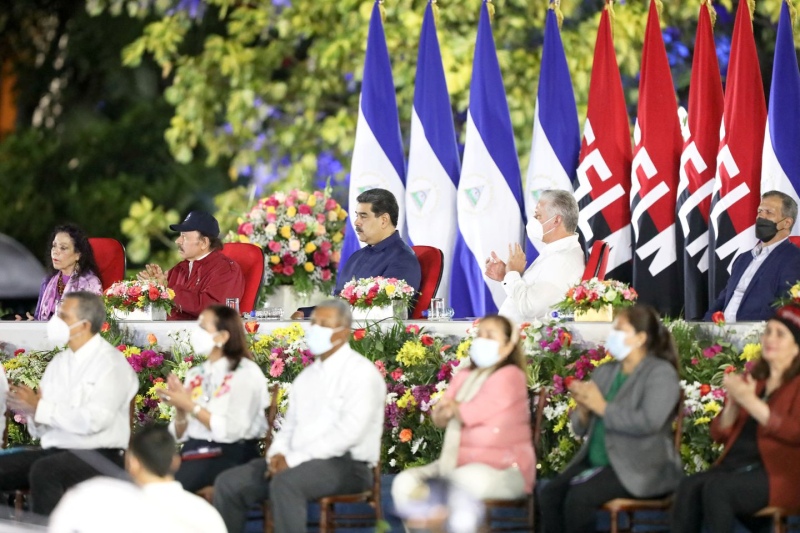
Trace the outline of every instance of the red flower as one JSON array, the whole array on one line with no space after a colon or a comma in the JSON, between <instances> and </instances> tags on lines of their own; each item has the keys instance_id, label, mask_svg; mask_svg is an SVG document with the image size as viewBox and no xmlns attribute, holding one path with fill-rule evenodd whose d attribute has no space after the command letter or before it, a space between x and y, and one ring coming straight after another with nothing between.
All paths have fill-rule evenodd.
<instances>
[{"instance_id":1,"label":"red flower","mask_svg":"<svg viewBox=\"0 0 800 533\"><path fill-rule=\"evenodd\" d=\"M391 378L398 382L403 375L403 371L402 368L397 367L394 371L391 372Z\"/></svg>"},{"instance_id":2,"label":"red flower","mask_svg":"<svg viewBox=\"0 0 800 533\"><path fill-rule=\"evenodd\" d=\"M356 341L360 341L361 340L365 337L366 333L365 329L363 328L358 328L360 329L356 329L353 333L353 336Z\"/></svg>"},{"instance_id":3,"label":"red flower","mask_svg":"<svg viewBox=\"0 0 800 533\"><path fill-rule=\"evenodd\" d=\"M420 338L421 343L426 346L430 346L434 344L434 339L432 336L428 335L422 335Z\"/></svg>"},{"instance_id":4,"label":"red flower","mask_svg":"<svg viewBox=\"0 0 800 533\"><path fill-rule=\"evenodd\" d=\"M124 352L127 348L127 346L123 344L118 346L117 345L117 350L121 352Z\"/></svg>"},{"instance_id":5,"label":"red flower","mask_svg":"<svg viewBox=\"0 0 800 533\"><path fill-rule=\"evenodd\" d=\"M566 376L563 381L566 388L569 389L572 383L577 379L573 376Z\"/></svg>"},{"instance_id":6,"label":"red flower","mask_svg":"<svg viewBox=\"0 0 800 533\"><path fill-rule=\"evenodd\" d=\"M298 213L304 215L308 215L312 213L311 207L305 204L301 204L303 205L298 206Z\"/></svg>"},{"instance_id":7,"label":"red flower","mask_svg":"<svg viewBox=\"0 0 800 533\"><path fill-rule=\"evenodd\" d=\"M724 369L724 373L727 374L729 374L735 372L736 370L736 369L733 365L729 365Z\"/></svg>"},{"instance_id":8,"label":"red flower","mask_svg":"<svg viewBox=\"0 0 800 533\"><path fill-rule=\"evenodd\" d=\"M259 328L259 323L255 321L248 321L243 325L245 325L245 329L248 333L253 334L257 332Z\"/></svg>"},{"instance_id":9,"label":"red flower","mask_svg":"<svg viewBox=\"0 0 800 533\"><path fill-rule=\"evenodd\" d=\"M569 347L571 344L572 339L572 335L567 331L566 330L562 330L559 337L561 342L563 346Z\"/></svg>"},{"instance_id":10,"label":"red flower","mask_svg":"<svg viewBox=\"0 0 800 533\"><path fill-rule=\"evenodd\" d=\"M25 353L25 349L19 348L14 351L14 355L15 357L24 353Z\"/></svg>"},{"instance_id":11,"label":"red flower","mask_svg":"<svg viewBox=\"0 0 800 533\"><path fill-rule=\"evenodd\" d=\"M700 394L703 396L708 395L711 391L711 386L707 384L702 384L699 389Z\"/></svg>"},{"instance_id":12,"label":"red flower","mask_svg":"<svg viewBox=\"0 0 800 533\"><path fill-rule=\"evenodd\" d=\"M110 327L110 325L108 322L104 322L102 326L101 327L101 332L105 332L109 331Z\"/></svg>"},{"instance_id":13,"label":"red flower","mask_svg":"<svg viewBox=\"0 0 800 533\"><path fill-rule=\"evenodd\" d=\"M283 269L283 274L288 276L292 276L294 273L294 267L292 266L286 265Z\"/></svg>"},{"instance_id":14,"label":"red flower","mask_svg":"<svg viewBox=\"0 0 800 533\"><path fill-rule=\"evenodd\" d=\"M413 333L414 335L418 335L420 330L419 326L414 324L413 324L406 326L406 333Z\"/></svg>"},{"instance_id":15,"label":"red flower","mask_svg":"<svg viewBox=\"0 0 800 533\"><path fill-rule=\"evenodd\" d=\"M159 290L155 286L151 286L148 292L148 296L151 301L154 301L158 299L160 294Z\"/></svg>"},{"instance_id":16,"label":"red flower","mask_svg":"<svg viewBox=\"0 0 800 533\"><path fill-rule=\"evenodd\" d=\"M715 324L720 325L724 325L725 321L725 317L723 312L722 311L718 311L712 314L712 320Z\"/></svg>"},{"instance_id":17,"label":"red flower","mask_svg":"<svg viewBox=\"0 0 800 533\"><path fill-rule=\"evenodd\" d=\"M141 287L137 286L134 286L128 289L128 296L133 299L138 299L138 298L141 294Z\"/></svg>"}]
</instances>

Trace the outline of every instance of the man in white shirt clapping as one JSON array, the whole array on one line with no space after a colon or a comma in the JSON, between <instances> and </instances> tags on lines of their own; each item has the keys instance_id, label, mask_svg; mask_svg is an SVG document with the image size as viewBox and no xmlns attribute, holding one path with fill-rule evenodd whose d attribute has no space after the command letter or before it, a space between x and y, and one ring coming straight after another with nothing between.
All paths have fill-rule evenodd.
<instances>
[{"instance_id":1,"label":"man in white shirt clapping","mask_svg":"<svg viewBox=\"0 0 800 533\"><path fill-rule=\"evenodd\" d=\"M547 316L555 305L563 300L568 289L580 281L585 265L585 257L576 232L579 210L572 192L560 190L548 190L543 192L535 210L535 216L528 221L527 233L539 251L539 256L526 271L526 255L523 247L516 243L509 245L509 257L507 262L503 262L494 251L486 261L485 276L501 283L507 296L498 313L519 323Z\"/></svg>"},{"instance_id":2,"label":"man in white shirt clapping","mask_svg":"<svg viewBox=\"0 0 800 533\"><path fill-rule=\"evenodd\" d=\"M37 390L18 384L10 386L8 404L11 409L27 418L28 431L35 438L41 438L41 449L0 456L0 492L31 488L32 512L48 516L68 488L92 477L112 464L121 468L124 464L124 452L130 436L129 406L138 388L138 379L123 354L98 335L107 315L101 296L84 292L66 294L58 312L47 325L48 338L57 346L68 345L48 364Z\"/></svg>"},{"instance_id":3,"label":"man in white shirt clapping","mask_svg":"<svg viewBox=\"0 0 800 533\"><path fill-rule=\"evenodd\" d=\"M329 300L314 308L306 338L309 349L318 359L302 371L292 384L286 417L269 450L266 459L260 458L220 474L215 482L214 505L221 514L230 533L239 533L244 529L247 509L254 503L269 499L276 530L282 533L306 532L307 501L330 495L362 492L372 486L372 466L379 460L386 391L385 382L373 363L355 352L349 347L351 315L349 306L341 300Z\"/></svg>"}]
</instances>

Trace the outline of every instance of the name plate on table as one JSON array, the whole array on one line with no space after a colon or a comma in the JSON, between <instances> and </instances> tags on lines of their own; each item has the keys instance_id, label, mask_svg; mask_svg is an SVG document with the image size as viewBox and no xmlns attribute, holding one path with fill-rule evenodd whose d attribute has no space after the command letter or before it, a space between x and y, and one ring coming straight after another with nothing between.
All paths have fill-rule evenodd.
<instances>
[{"instance_id":1,"label":"name plate on table","mask_svg":"<svg viewBox=\"0 0 800 533\"><path fill-rule=\"evenodd\" d=\"M162 308L158 308L151 305L150 306L146 306L142 309L138 309L131 311L127 311L115 308L114 311L114 316L121 321L166 321L167 317L167 312Z\"/></svg>"}]
</instances>

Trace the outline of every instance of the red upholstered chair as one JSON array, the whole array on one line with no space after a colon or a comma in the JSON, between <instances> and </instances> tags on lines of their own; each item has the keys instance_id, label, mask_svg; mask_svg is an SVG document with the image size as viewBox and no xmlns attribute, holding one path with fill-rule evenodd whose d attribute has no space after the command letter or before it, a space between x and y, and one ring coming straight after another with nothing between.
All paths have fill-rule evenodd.
<instances>
[{"instance_id":1,"label":"red upholstered chair","mask_svg":"<svg viewBox=\"0 0 800 533\"><path fill-rule=\"evenodd\" d=\"M246 243L225 243L223 246L223 254L238 263L244 276L245 282L245 287L244 294L240 302L240 311L249 313L255 306L257 295L262 283L264 270L264 258L263 251L257 245Z\"/></svg>"},{"instance_id":2,"label":"red upholstered chair","mask_svg":"<svg viewBox=\"0 0 800 533\"><path fill-rule=\"evenodd\" d=\"M800 247L800 236L790 236L789 239L793 244L799 247Z\"/></svg>"},{"instance_id":3,"label":"red upholstered chair","mask_svg":"<svg viewBox=\"0 0 800 533\"><path fill-rule=\"evenodd\" d=\"M89 238L89 242L92 249L99 270L98 275L101 281L103 290L105 290L114 283L123 280L125 276L126 262L125 248L118 240L111 238Z\"/></svg>"},{"instance_id":4,"label":"red upholstered chair","mask_svg":"<svg viewBox=\"0 0 800 533\"><path fill-rule=\"evenodd\" d=\"M421 282L420 293L411 317L413 319L421 319L423 311L429 308L431 299L437 291L443 274L444 262L443 252L439 248L428 246L413 246L412 248L416 255L421 267Z\"/></svg>"},{"instance_id":5,"label":"red upholstered chair","mask_svg":"<svg viewBox=\"0 0 800 533\"><path fill-rule=\"evenodd\" d=\"M600 280L604 280L606 272L611 245L601 240L597 240L593 243L589 259L586 264L582 278L583 282L595 277Z\"/></svg>"}]
</instances>

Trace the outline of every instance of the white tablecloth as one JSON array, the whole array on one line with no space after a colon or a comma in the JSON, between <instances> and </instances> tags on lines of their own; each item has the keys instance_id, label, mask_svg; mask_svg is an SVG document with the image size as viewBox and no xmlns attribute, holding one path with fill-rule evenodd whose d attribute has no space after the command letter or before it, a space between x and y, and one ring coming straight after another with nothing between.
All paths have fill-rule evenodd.
<instances>
[{"instance_id":1,"label":"white tablecloth","mask_svg":"<svg viewBox=\"0 0 800 533\"><path fill-rule=\"evenodd\" d=\"M9 322L0 322L0 350L10 353L17 348L23 348L27 350L48 350L54 348L46 334L46 322ZM147 344L147 336L151 333L155 335L158 341L158 346L168 350L174 339L169 335L194 326L196 321L179 321L147 322L133 321L119 323L132 337L133 343L141 346ZM605 340L610 328L610 323L600 322L569 322L565 325L573 333L575 342L584 341L590 343L597 343ZM405 324L415 324L429 332L464 337L472 321L429 322L425 320L416 321L408 320ZM268 332L279 327L285 327L292 323L288 321L259 321L259 333ZM742 336L752 331L753 327L758 327L760 323L748 322L730 325L738 336ZM297 321L305 328L310 324L308 320ZM703 328L715 328L714 324L703 324ZM392 325L393 321L384 321L388 328ZM360 327L364 324L354 324L354 327Z\"/></svg>"}]
</instances>

